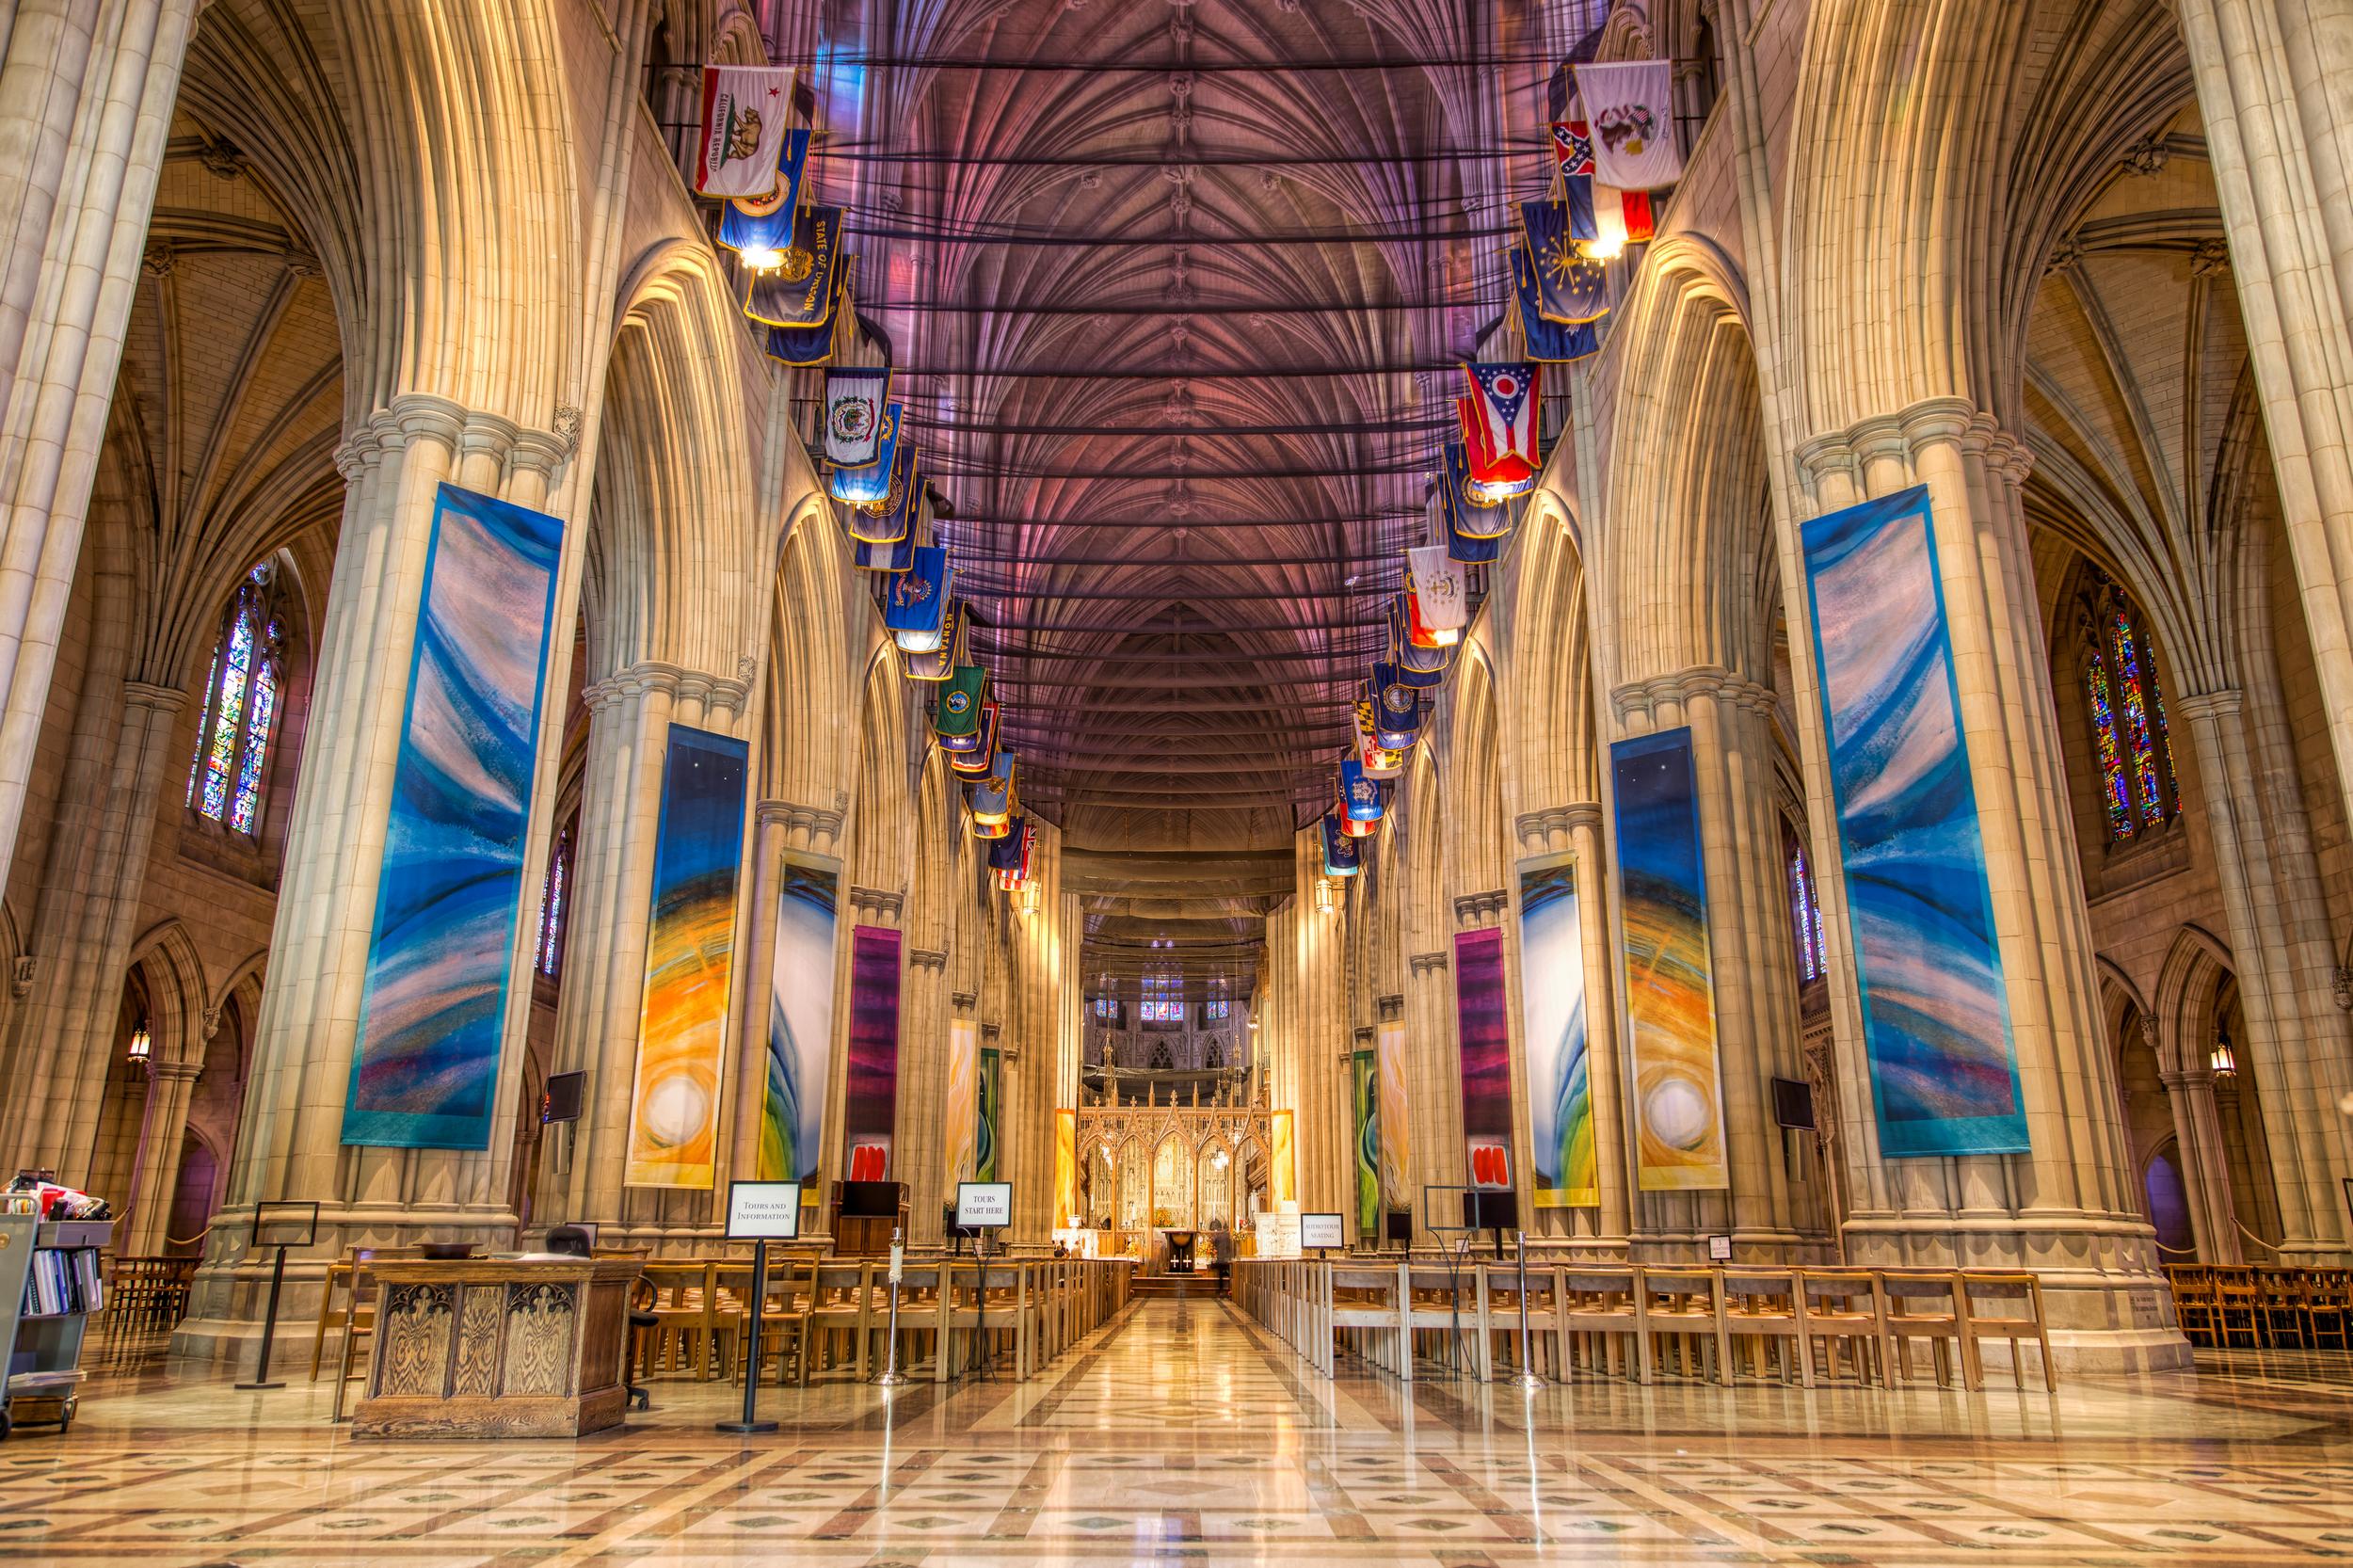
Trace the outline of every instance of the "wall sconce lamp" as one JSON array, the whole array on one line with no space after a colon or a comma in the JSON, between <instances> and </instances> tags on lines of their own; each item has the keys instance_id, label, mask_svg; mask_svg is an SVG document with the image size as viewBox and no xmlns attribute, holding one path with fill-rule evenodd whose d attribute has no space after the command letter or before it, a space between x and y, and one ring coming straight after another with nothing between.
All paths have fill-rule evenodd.
<instances>
[{"instance_id":1,"label":"wall sconce lamp","mask_svg":"<svg viewBox=\"0 0 2353 1568\"><path fill-rule=\"evenodd\" d=\"M2226 1027L2217 1021L2213 1046L2210 1051L2210 1069L2217 1078L2234 1077L2237 1071L2234 1050Z\"/></svg>"},{"instance_id":2,"label":"wall sconce lamp","mask_svg":"<svg viewBox=\"0 0 2353 1568\"><path fill-rule=\"evenodd\" d=\"M135 1064L144 1064L151 1060L152 1040L150 1027L146 1019L141 1019L134 1030L128 1045L128 1061Z\"/></svg>"},{"instance_id":3,"label":"wall sconce lamp","mask_svg":"<svg viewBox=\"0 0 2353 1568\"><path fill-rule=\"evenodd\" d=\"M1321 877L1316 882L1315 891L1316 904L1319 913L1329 916L1337 912L1337 891L1331 879Z\"/></svg>"}]
</instances>

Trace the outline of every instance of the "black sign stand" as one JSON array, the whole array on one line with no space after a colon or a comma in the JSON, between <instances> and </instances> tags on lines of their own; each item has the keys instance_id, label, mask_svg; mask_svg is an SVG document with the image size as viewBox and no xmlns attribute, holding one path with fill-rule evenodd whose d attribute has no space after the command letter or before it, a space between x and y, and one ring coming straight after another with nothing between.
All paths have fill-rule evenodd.
<instances>
[{"instance_id":1,"label":"black sign stand","mask_svg":"<svg viewBox=\"0 0 2353 1568\"><path fill-rule=\"evenodd\" d=\"M275 1252L254 1379L233 1385L241 1391L264 1391L284 1387L283 1382L269 1378L275 1326L281 1297L286 1255L291 1246L310 1246L315 1241L319 1203L312 1201L257 1203L248 1243L272 1246ZM264 1242L260 1240L265 1227L272 1230L274 1240ZM331 1274L327 1287L331 1289Z\"/></svg>"},{"instance_id":2,"label":"black sign stand","mask_svg":"<svg viewBox=\"0 0 2353 1568\"><path fill-rule=\"evenodd\" d=\"M993 1382L994 1350L987 1337L985 1320L987 1242L990 1226L976 1226L976 1256L977 1259L975 1353L979 1363L977 1381Z\"/></svg>"},{"instance_id":3,"label":"black sign stand","mask_svg":"<svg viewBox=\"0 0 2353 1568\"><path fill-rule=\"evenodd\" d=\"M269 1379L275 1326L281 1293L283 1274L288 1246L281 1242L275 1247L275 1255L254 1380L233 1385L237 1390L257 1391L283 1388L285 1383Z\"/></svg>"},{"instance_id":4,"label":"black sign stand","mask_svg":"<svg viewBox=\"0 0 2353 1568\"><path fill-rule=\"evenodd\" d=\"M765 1301L767 1240L761 1238L755 1242L745 1349L744 1386L741 1419L715 1423L715 1431L738 1434L758 1434L778 1431L778 1422L756 1419L756 1400L761 1351L760 1336Z\"/></svg>"}]
</instances>

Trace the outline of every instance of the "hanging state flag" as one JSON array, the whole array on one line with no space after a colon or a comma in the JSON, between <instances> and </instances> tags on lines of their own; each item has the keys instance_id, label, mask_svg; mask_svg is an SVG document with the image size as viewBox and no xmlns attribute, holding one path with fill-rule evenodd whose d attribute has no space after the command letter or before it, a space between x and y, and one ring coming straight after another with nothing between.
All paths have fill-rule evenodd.
<instances>
[{"instance_id":1,"label":"hanging state flag","mask_svg":"<svg viewBox=\"0 0 2353 1568\"><path fill-rule=\"evenodd\" d=\"M1002 843L991 845L991 865L995 867L1000 889L1011 891L1027 883L1032 871L1037 833L1036 825L1026 818L1016 819L1016 828ZM1002 866L998 864L998 850L1008 845L1010 851Z\"/></svg>"},{"instance_id":2,"label":"hanging state flag","mask_svg":"<svg viewBox=\"0 0 2353 1568\"><path fill-rule=\"evenodd\" d=\"M1324 872L1327 876L1345 877L1357 875L1362 867L1358 844L1343 833L1338 816L1328 813L1321 819L1322 828Z\"/></svg>"},{"instance_id":3,"label":"hanging state flag","mask_svg":"<svg viewBox=\"0 0 2353 1568\"><path fill-rule=\"evenodd\" d=\"M1420 624L1437 638L1437 647L1458 639L1468 619L1467 587L1462 565L1450 559L1444 544L1412 548L1405 552L1408 564L1407 592L1413 599Z\"/></svg>"},{"instance_id":4,"label":"hanging state flag","mask_svg":"<svg viewBox=\"0 0 2353 1568\"><path fill-rule=\"evenodd\" d=\"M1374 662L1369 682L1372 734L1380 748L1401 753L1417 743L1422 723L1419 698L1415 689L1400 679L1395 665L1385 662Z\"/></svg>"},{"instance_id":5,"label":"hanging state flag","mask_svg":"<svg viewBox=\"0 0 2353 1568\"><path fill-rule=\"evenodd\" d=\"M1017 872L1021 867L1024 838L1030 830L1024 818L1016 815L1009 820L1010 831L1002 838L991 842L987 863L990 870L1000 873Z\"/></svg>"},{"instance_id":6,"label":"hanging state flag","mask_svg":"<svg viewBox=\"0 0 2353 1568\"><path fill-rule=\"evenodd\" d=\"M1475 396L1465 395L1456 399L1459 425L1462 435L1466 467L1471 481L1493 488L1533 482L1535 467L1517 457L1497 455L1484 436Z\"/></svg>"},{"instance_id":7,"label":"hanging state flag","mask_svg":"<svg viewBox=\"0 0 2353 1568\"><path fill-rule=\"evenodd\" d=\"M969 830L973 838L993 842L1007 838L1010 834L1010 821L1004 821L992 824L984 823L974 817L969 824Z\"/></svg>"},{"instance_id":8,"label":"hanging state flag","mask_svg":"<svg viewBox=\"0 0 2353 1568\"><path fill-rule=\"evenodd\" d=\"M968 805L974 822L984 826L1000 826L1008 822L1015 807L1016 758L1010 750L996 753L986 776L975 780L970 787Z\"/></svg>"},{"instance_id":9,"label":"hanging state flag","mask_svg":"<svg viewBox=\"0 0 2353 1568\"><path fill-rule=\"evenodd\" d=\"M987 691L987 674L984 668L974 664L956 667L938 696L934 714L934 730L944 751L978 750L979 729Z\"/></svg>"},{"instance_id":10,"label":"hanging state flag","mask_svg":"<svg viewBox=\"0 0 2353 1568\"><path fill-rule=\"evenodd\" d=\"M1574 198L1563 204L1542 199L1521 203L1522 231L1536 275L1537 312L1546 320L1572 326L1596 321L1609 312L1608 268L1587 255L1575 232L1580 209Z\"/></svg>"},{"instance_id":11,"label":"hanging state flag","mask_svg":"<svg viewBox=\"0 0 2353 1568\"><path fill-rule=\"evenodd\" d=\"M943 682L950 679L955 667L969 662L967 656L968 616L964 606L952 600L945 612L940 644L933 649L912 652L902 650L905 677L910 680L931 682Z\"/></svg>"},{"instance_id":12,"label":"hanging state flag","mask_svg":"<svg viewBox=\"0 0 2353 1568\"><path fill-rule=\"evenodd\" d=\"M841 209L836 205L801 207L795 217L792 244L783 249L774 269L749 273L744 310L747 316L772 327L807 328L824 324L830 319L839 274Z\"/></svg>"},{"instance_id":13,"label":"hanging state flag","mask_svg":"<svg viewBox=\"0 0 2353 1568\"><path fill-rule=\"evenodd\" d=\"M1449 649L1459 642L1459 632L1442 633L1430 627L1422 618L1417 602L1409 590L1403 597L1406 632L1410 646L1418 649Z\"/></svg>"},{"instance_id":14,"label":"hanging state flag","mask_svg":"<svg viewBox=\"0 0 2353 1568\"><path fill-rule=\"evenodd\" d=\"M787 130L781 148L774 189L763 195L732 200L723 208L717 240L719 246L737 251L743 264L759 272L781 265L784 251L792 246L802 184L812 132L805 127Z\"/></svg>"},{"instance_id":15,"label":"hanging state flag","mask_svg":"<svg viewBox=\"0 0 2353 1568\"><path fill-rule=\"evenodd\" d=\"M1385 810L1383 793L1379 782L1367 777L1360 762L1353 758L1341 761L1339 768L1339 792L1347 816L1357 823L1377 823Z\"/></svg>"},{"instance_id":16,"label":"hanging state flag","mask_svg":"<svg viewBox=\"0 0 2353 1568\"><path fill-rule=\"evenodd\" d=\"M904 420L904 404L884 400L872 434L872 455L864 464L836 466L827 476L828 491L837 500L857 506L873 504L887 499L893 473ZM831 445L829 417L827 445Z\"/></svg>"},{"instance_id":17,"label":"hanging state flag","mask_svg":"<svg viewBox=\"0 0 2353 1568\"><path fill-rule=\"evenodd\" d=\"M1402 773L1405 757L1404 750L1385 748L1379 738L1372 702L1361 700L1355 704L1355 759L1368 778L1384 781L1393 779Z\"/></svg>"},{"instance_id":18,"label":"hanging state flag","mask_svg":"<svg viewBox=\"0 0 2353 1568\"><path fill-rule=\"evenodd\" d=\"M1538 432L1539 393L1537 366L1529 360L1494 363L1465 363L1479 435L1497 466L1514 459L1531 472L1542 467Z\"/></svg>"},{"instance_id":19,"label":"hanging state flag","mask_svg":"<svg viewBox=\"0 0 2353 1568\"><path fill-rule=\"evenodd\" d=\"M915 441L902 438L897 443L888 488L881 498L870 503L849 504L844 515L844 527L852 539L868 544L893 544L910 536L921 485Z\"/></svg>"},{"instance_id":20,"label":"hanging state flag","mask_svg":"<svg viewBox=\"0 0 2353 1568\"><path fill-rule=\"evenodd\" d=\"M1649 192L1600 184L1595 179L1592 142L1584 120L1555 122L1553 130L1564 203L1568 211L1572 239L1583 243L1589 253L1602 259L1616 255L1627 243L1648 241L1656 234Z\"/></svg>"},{"instance_id":21,"label":"hanging state flag","mask_svg":"<svg viewBox=\"0 0 2353 1568\"><path fill-rule=\"evenodd\" d=\"M968 778L984 777L992 765L998 745L1000 705L997 698L989 696L982 703L982 716L973 738L976 743L970 749L952 749L943 744L949 765L959 776Z\"/></svg>"},{"instance_id":22,"label":"hanging state flag","mask_svg":"<svg viewBox=\"0 0 2353 1568\"><path fill-rule=\"evenodd\" d=\"M724 197L762 197L775 191L787 134L793 76L792 68L706 65L703 69L701 136L696 159L696 188L702 195Z\"/></svg>"},{"instance_id":23,"label":"hanging state flag","mask_svg":"<svg viewBox=\"0 0 2353 1568\"><path fill-rule=\"evenodd\" d=\"M854 563L860 568L869 571L893 573L904 572L911 567L916 541L915 532L910 530L898 540L885 544L872 544L853 539L852 543Z\"/></svg>"},{"instance_id":24,"label":"hanging state flag","mask_svg":"<svg viewBox=\"0 0 2353 1568\"><path fill-rule=\"evenodd\" d=\"M1582 174L1590 176L1592 160L1590 139L1583 120L1553 120L1549 124L1557 168L1564 176Z\"/></svg>"},{"instance_id":25,"label":"hanging state flag","mask_svg":"<svg viewBox=\"0 0 2353 1568\"><path fill-rule=\"evenodd\" d=\"M1480 479L1475 456L1468 443L1477 440L1477 416L1467 396L1456 401L1466 441L1447 444L1447 459L1455 471L1455 501L1465 532L1477 536L1497 536L1512 525L1508 513L1485 514L1506 501L1526 494L1534 488L1537 476L1532 471L1516 479Z\"/></svg>"},{"instance_id":26,"label":"hanging state flag","mask_svg":"<svg viewBox=\"0 0 2353 1568\"><path fill-rule=\"evenodd\" d=\"M863 471L876 464L882 456L886 427L895 434L897 422L888 418L888 392L891 377L889 366L874 367L835 367L827 370L824 396L824 461L837 470ZM844 496L836 491L836 500L871 501L872 496Z\"/></svg>"},{"instance_id":27,"label":"hanging state flag","mask_svg":"<svg viewBox=\"0 0 2353 1568\"><path fill-rule=\"evenodd\" d=\"M828 364L836 352L839 324L846 318L846 298L838 297L837 306L826 319L813 326L793 328L767 327L766 351L770 357L792 368L815 368Z\"/></svg>"},{"instance_id":28,"label":"hanging state flag","mask_svg":"<svg viewBox=\"0 0 2353 1568\"><path fill-rule=\"evenodd\" d=\"M1683 168L1673 129L1672 61L1660 59L1576 66L1576 80L1592 132L1593 174L1600 184L1631 191L1647 191L1676 184Z\"/></svg>"},{"instance_id":29,"label":"hanging state flag","mask_svg":"<svg viewBox=\"0 0 2353 1568\"><path fill-rule=\"evenodd\" d=\"M928 652L944 639L947 605L952 591L953 569L944 547L916 547L909 569L893 577L884 598L885 625L903 652Z\"/></svg>"},{"instance_id":30,"label":"hanging state flag","mask_svg":"<svg viewBox=\"0 0 2353 1568\"><path fill-rule=\"evenodd\" d=\"M1527 354L1533 360L1545 362L1571 362L1597 352L1599 345L1597 324L1566 325L1544 316L1540 306L1537 269L1525 244L1515 242L1510 252L1514 285L1513 303Z\"/></svg>"},{"instance_id":31,"label":"hanging state flag","mask_svg":"<svg viewBox=\"0 0 2353 1568\"><path fill-rule=\"evenodd\" d=\"M1450 665L1453 651L1452 647L1436 647L1416 644L1412 639L1408 619L1409 608L1406 597L1401 594L1389 604L1390 657L1401 672L1442 676Z\"/></svg>"}]
</instances>

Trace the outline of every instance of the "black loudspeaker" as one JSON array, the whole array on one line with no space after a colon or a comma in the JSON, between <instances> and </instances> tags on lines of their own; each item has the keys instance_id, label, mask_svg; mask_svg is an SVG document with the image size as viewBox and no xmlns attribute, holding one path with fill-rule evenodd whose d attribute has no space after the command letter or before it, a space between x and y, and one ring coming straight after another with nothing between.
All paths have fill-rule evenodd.
<instances>
[{"instance_id":1,"label":"black loudspeaker","mask_svg":"<svg viewBox=\"0 0 2353 1568\"><path fill-rule=\"evenodd\" d=\"M1785 1129L1816 1130L1817 1125L1810 1085L1802 1080L1775 1078L1771 1080L1774 1111L1777 1124Z\"/></svg>"},{"instance_id":2,"label":"black loudspeaker","mask_svg":"<svg viewBox=\"0 0 2353 1568\"><path fill-rule=\"evenodd\" d=\"M1389 1209L1385 1212L1385 1233L1386 1240L1410 1245L1413 1235L1413 1219L1411 1211L1406 1209Z\"/></svg>"},{"instance_id":3,"label":"black loudspeaker","mask_svg":"<svg viewBox=\"0 0 2353 1568\"><path fill-rule=\"evenodd\" d=\"M839 1212L844 1216L867 1218L893 1218L899 1211L901 1184L893 1181L846 1181L840 1184Z\"/></svg>"},{"instance_id":4,"label":"black loudspeaker","mask_svg":"<svg viewBox=\"0 0 2353 1568\"><path fill-rule=\"evenodd\" d=\"M1463 1224L1465 1228L1477 1229L1510 1230L1518 1228L1516 1192L1509 1190L1471 1190L1463 1192Z\"/></svg>"},{"instance_id":5,"label":"black loudspeaker","mask_svg":"<svg viewBox=\"0 0 2353 1568\"><path fill-rule=\"evenodd\" d=\"M573 1071L551 1075L546 1080L543 1096L542 1123L570 1122L580 1119L584 1112L585 1071Z\"/></svg>"}]
</instances>

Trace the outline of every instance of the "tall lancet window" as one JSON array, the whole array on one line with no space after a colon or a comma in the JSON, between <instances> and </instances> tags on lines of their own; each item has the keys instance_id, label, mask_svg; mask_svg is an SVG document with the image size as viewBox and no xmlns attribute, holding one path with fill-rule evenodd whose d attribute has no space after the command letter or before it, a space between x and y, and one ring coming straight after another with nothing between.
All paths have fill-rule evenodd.
<instances>
[{"instance_id":1,"label":"tall lancet window","mask_svg":"<svg viewBox=\"0 0 2353 1568\"><path fill-rule=\"evenodd\" d=\"M1809 856L1795 830L1785 821L1784 846L1801 983L1810 983L1822 978L1828 969L1817 888Z\"/></svg>"},{"instance_id":2,"label":"tall lancet window","mask_svg":"<svg viewBox=\"0 0 2353 1568\"><path fill-rule=\"evenodd\" d=\"M2121 845L2169 824L2180 812L2176 783L2153 649L2130 602L2117 584L2095 571L2079 620L2086 696L2099 776L2102 809L2110 843Z\"/></svg>"},{"instance_id":3,"label":"tall lancet window","mask_svg":"<svg viewBox=\"0 0 2353 1568\"><path fill-rule=\"evenodd\" d=\"M250 569L225 614L210 669L186 796L189 808L248 837L258 834L283 679L284 628L275 601L273 566L266 561Z\"/></svg>"},{"instance_id":4,"label":"tall lancet window","mask_svg":"<svg viewBox=\"0 0 2353 1568\"><path fill-rule=\"evenodd\" d=\"M536 967L541 974L553 978L560 973L566 927L568 886L571 872L573 827L568 822L559 832L551 854L543 891L543 901L536 948Z\"/></svg>"}]
</instances>

